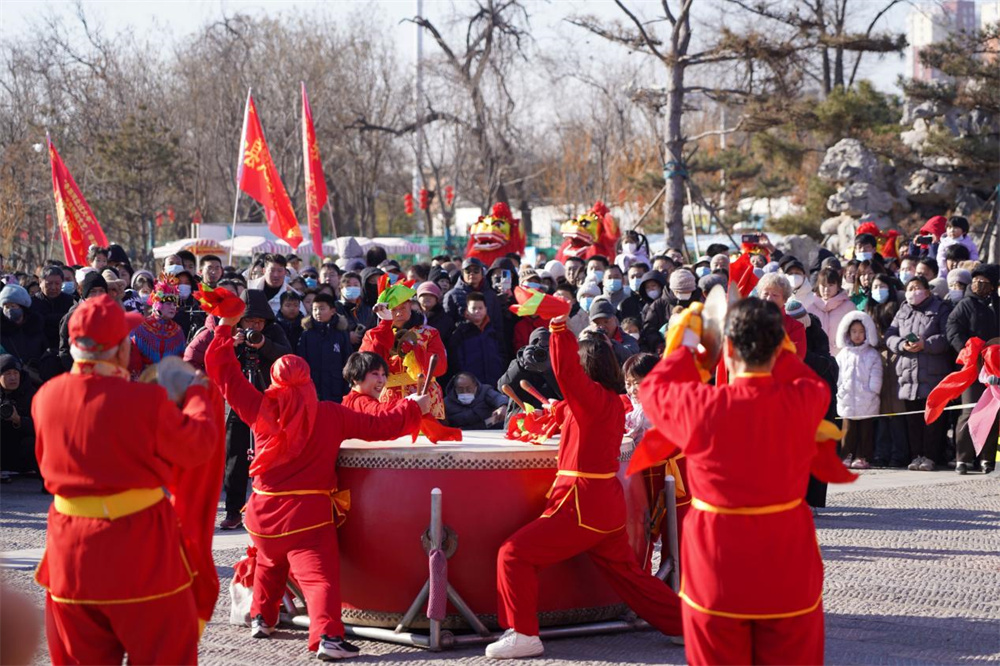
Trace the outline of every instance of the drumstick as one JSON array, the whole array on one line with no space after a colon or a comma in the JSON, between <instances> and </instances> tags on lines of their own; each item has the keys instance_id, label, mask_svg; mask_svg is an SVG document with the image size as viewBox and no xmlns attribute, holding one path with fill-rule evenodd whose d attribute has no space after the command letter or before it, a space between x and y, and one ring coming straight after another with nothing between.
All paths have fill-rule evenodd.
<instances>
[{"instance_id":1,"label":"drumstick","mask_svg":"<svg viewBox=\"0 0 1000 666\"><path fill-rule=\"evenodd\" d=\"M519 398L510 384L506 384L502 386L501 391L518 405L522 412L528 412L522 400Z\"/></svg>"},{"instance_id":2,"label":"drumstick","mask_svg":"<svg viewBox=\"0 0 1000 666\"><path fill-rule=\"evenodd\" d=\"M434 375L434 371L438 362L438 356L434 353L430 358L428 364L427 373L420 391L418 395L424 395L427 393L430 383L433 379Z\"/></svg>"},{"instance_id":3,"label":"drumstick","mask_svg":"<svg viewBox=\"0 0 1000 666\"><path fill-rule=\"evenodd\" d=\"M542 395L531 383L526 380L521 380L520 385L522 389L531 395L543 405L549 404L550 400Z\"/></svg>"}]
</instances>

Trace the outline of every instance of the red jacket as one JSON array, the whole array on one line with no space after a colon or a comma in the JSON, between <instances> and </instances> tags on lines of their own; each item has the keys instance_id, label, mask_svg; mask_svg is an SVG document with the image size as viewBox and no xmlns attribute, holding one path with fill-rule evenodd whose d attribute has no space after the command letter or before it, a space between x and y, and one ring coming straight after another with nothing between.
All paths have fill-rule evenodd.
<instances>
[{"instance_id":1,"label":"red jacket","mask_svg":"<svg viewBox=\"0 0 1000 666\"><path fill-rule=\"evenodd\" d=\"M795 345L796 349L796 355L800 360L804 360L807 350L807 343L805 327L802 323L786 314L784 314L784 320L783 324L786 333Z\"/></svg>"},{"instance_id":2,"label":"red jacket","mask_svg":"<svg viewBox=\"0 0 1000 666\"><path fill-rule=\"evenodd\" d=\"M278 537L339 522L331 494L338 489L336 463L342 440L354 438L372 441L391 439L407 434L411 429L412 408L396 409L377 417L355 412L331 401L320 401L311 437L300 455L285 463L269 468L253 481L254 492L247 504L244 523L249 533L257 536ZM216 326L214 339L206 352L206 371L219 386L230 405L244 423L255 424L263 395L253 387L243 375L233 349L232 327ZM315 490L318 494L290 495L269 495L265 493L281 493L295 490Z\"/></svg>"},{"instance_id":3,"label":"red jacket","mask_svg":"<svg viewBox=\"0 0 1000 666\"><path fill-rule=\"evenodd\" d=\"M735 377L732 384L716 387L701 383L691 352L683 347L670 354L641 382L640 397L648 418L680 448L687 457L689 491L694 499L684 525L682 598L693 607L750 619L771 615L806 613L817 606L822 590L823 569L810 510L803 502L811 463L816 453L815 432L826 411L830 395L828 386L794 355L782 352L770 376ZM711 507L738 509L768 507L771 512L752 515L721 513ZM699 501L711 506L699 510ZM773 510L787 504L787 510Z\"/></svg>"},{"instance_id":4,"label":"red jacket","mask_svg":"<svg viewBox=\"0 0 1000 666\"><path fill-rule=\"evenodd\" d=\"M395 403L384 403L366 394L351 390L344 397L341 403L344 407L360 413L375 416L381 416L401 411L406 415L408 425L410 430L418 428L422 417L419 406L413 400L402 400Z\"/></svg>"},{"instance_id":5,"label":"red jacket","mask_svg":"<svg viewBox=\"0 0 1000 666\"><path fill-rule=\"evenodd\" d=\"M613 476L620 468L619 456L624 428L625 411L619 395L590 379L581 365L576 337L563 326L553 326L550 341L550 352L554 374L565 399L556 409L555 414L562 424L558 461L558 470L588 474L611 475L606 478L584 478L572 476L557 476L543 516L549 516L562 509L564 502L575 502L579 513L578 520L581 526L599 532L611 532L624 527L626 508L621 483Z\"/></svg>"},{"instance_id":6,"label":"red jacket","mask_svg":"<svg viewBox=\"0 0 1000 666\"><path fill-rule=\"evenodd\" d=\"M158 385L133 383L118 377L66 373L44 384L33 400L32 415L37 427L36 454L47 491L67 498L110 495L133 489L159 488L172 482L175 467L195 467L212 458L219 428L207 389L194 385L187 391L183 412L169 399L164 389ZM35 577L58 600L95 601L124 601L172 593L191 585L192 575L182 554L178 517L167 498L147 509L112 521L63 515L50 506L45 554Z\"/></svg>"}]
</instances>

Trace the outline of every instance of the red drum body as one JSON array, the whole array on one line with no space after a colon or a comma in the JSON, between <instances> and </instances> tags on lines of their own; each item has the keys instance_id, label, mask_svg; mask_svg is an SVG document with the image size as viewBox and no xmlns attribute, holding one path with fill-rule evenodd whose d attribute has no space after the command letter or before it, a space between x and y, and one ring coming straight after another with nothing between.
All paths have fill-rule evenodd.
<instances>
[{"instance_id":1,"label":"red drum body","mask_svg":"<svg viewBox=\"0 0 1000 666\"><path fill-rule=\"evenodd\" d=\"M442 490L443 522L456 547L448 563L448 581L487 626L496 627L497 594L496 558L500 546L509 536L541 514L556 473L557 444L531 445L506 441L500 431L465 431L463 442L432 445L421 437L415 445L407 438L386 442L345 441L338 462L339 487L351 490L351 508L346 522L339 530L343 619L348 624L394 628L428 579L428 560L421 541L430 521L430 493L435 487ZM539 613L542 626L602 621L619 617L626 608L585 554L539 572ZM639 496L640 505L629 505L630 523L637 523L632 514L645 515L646 505ZM449 615L443 626L453 628L465 626L457 613Z\"/></svg>"}]
</instances>

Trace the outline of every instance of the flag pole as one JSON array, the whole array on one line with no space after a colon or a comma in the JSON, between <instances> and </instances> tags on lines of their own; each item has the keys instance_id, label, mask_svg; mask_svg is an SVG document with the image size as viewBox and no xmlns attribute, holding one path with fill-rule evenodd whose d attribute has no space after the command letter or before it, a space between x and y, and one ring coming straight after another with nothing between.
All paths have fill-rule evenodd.
<instances>
[{"instance_id":1,"label":"flag pole","mask_svg":"<svg viewBox=\"0 0 1000 666\"><path fill-rule=\"evenodd\" d=\"M236 181L236 195L234 205L234 210L229 238L230 242L228 250L227 264L232 266L233 244L235 237L235 228L237 221L239 199L241 190L240 185L244 164L244 158L249 108L252 90L252 87L248 87L248 93L245 107L244 116L238 153L238 157Z\"/></svg>"}]
</instances>

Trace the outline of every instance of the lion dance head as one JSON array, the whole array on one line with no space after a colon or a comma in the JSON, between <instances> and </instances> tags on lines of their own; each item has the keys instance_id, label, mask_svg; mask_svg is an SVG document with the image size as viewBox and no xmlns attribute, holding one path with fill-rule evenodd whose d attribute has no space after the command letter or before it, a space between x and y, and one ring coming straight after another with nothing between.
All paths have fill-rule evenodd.
<instances>
[{"instance_id":1,"label":"lion dance head","mask_svg":"<svg viewBox=\"0 0 1000 666\"><path fill-rule=\"evenodd\" d=\"M510 208L506 203L501 202L494 204L489 215L480 216L470 228L469 239L465 256L479 258L486 266L490 266L497 259L511 252L523 254L526 242L525 235L521 227L520 220L513 218Z\"/></svg>"},{"instance_id":2,"label":"lion dance head","mask_svg":"<svg viewBox=\"0 0 1000 666\"><path fill-rule=\"evenodd\" d=\"M564 261L571 256L585 260L598 255L613 258L616 252L616 245L620 235L620 231L608 208L601 201L597 201L589 211L563 223L560 230L564 240L557 255L557 260Z\"/></svg>"}]
</instances>

